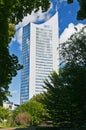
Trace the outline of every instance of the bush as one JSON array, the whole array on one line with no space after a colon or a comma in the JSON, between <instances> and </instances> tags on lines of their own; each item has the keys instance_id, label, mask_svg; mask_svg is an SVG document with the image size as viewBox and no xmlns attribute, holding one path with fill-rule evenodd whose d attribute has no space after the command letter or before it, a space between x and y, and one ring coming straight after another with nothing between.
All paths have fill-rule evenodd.
<instances>
[{"instance_id":1,"label":"bush","mask_svg":"<svg viewBox=\"0 0 86 130\"><path fill-rule=\"evenodd\" d=\"M26 125L30 124L31 120L31 116L26 112L22 113L20 113L16 116L15 121L16 124L17 122L17 125Z\"/></svg>"}]
</instances>

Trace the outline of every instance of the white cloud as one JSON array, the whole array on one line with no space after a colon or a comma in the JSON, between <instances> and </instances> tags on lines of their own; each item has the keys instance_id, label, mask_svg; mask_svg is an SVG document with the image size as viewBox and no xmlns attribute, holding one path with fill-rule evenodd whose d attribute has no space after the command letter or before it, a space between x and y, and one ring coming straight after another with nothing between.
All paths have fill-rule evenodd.
<instances>
[{"instance_id":1,"label":"white cloud","mask_svg":"<svg viewBox=\"0 0 86 130\"><path fill-rule=\"evenodd\" d=\"M16 32L14 38L13 37L12 41L16 41L20 44L20 50L23 48L21 47L22 41L22 28L29 23L33 22L33 23L41 21L48 21L46 20L50 19L51 15L49 12L51 12L49 11L53 9L53 4L52 1L50 7L47 12L42 12L41 6L39 10L39 11L35 13L36 12L32 11L31 15L29 14L23 18L22 22L19 22L18 26L17 24L16 27ZM11 42L10 46L11 45L15 42L11 43L13 42Z\"/></svg>"},{"instance_id":2,"label":"white cloud","mask_svg":"<svg viewBox=\"0 0 86 130\"><path fill-rule=\"evenodd\" d=\"M17 39L18 43L22 43L22 28L20 28L16 33L15 38Z\"/></svg>"},{"instance_id":3,"label":"white cloud","mask_svg":"<svg viewBox=\"0 0 86 130\"><path fill-rule=\"evenodd\" d=\"M75 25L72 23L71 22L61 35L60 38L60 43L61 43L65 42L69 37L70 39L70 36L76 32L76 28L78 32L79 31L83 28L82 27L86 26L85 25L80 23L76 25Z\"/></svg>"},{"instance_id":4,"label":"white cloud","mask_svg":"<svg viewBox=\"0 0 86 130\"><path fill-rule=\"evenodd\" d=\"M22 27L26 25L31 22L35 22L45 20L45 21L49 19L50 17L49 13L48 12L53 8L53 4L51 2L51 5L48 11L43 13L42 12L41 7L38 12L35 13L33 10L30 16L29 14L25 17L24 18L22 21L23 22L20 22L16 27L16 31L17 29L14 39L13 37L13 41L17 41L20 45L22 42ZM19 28L20 28L20 29L19 30ZM20 48L21 50L21 47Z\"/></svg>"},{"instance_id":5,"label":"white cloud","mask_svg":"<svg viewBox=\"0 0 86 130\"><path fill-rule=\"evenodd\" d=\"M35 22L40 21L45 19L45 14L47 13L42 13L41 9L36 13L32 12L32 13L30 16L29 14L25 17L24 18L22 21L22 22L19 23L16 27L16 31L15 36L13 40L17 41L20 45L22 42L22 27L26 25L31 22ZM46 18L47 20L47 17ZM20 28L20 29L19 30L19 28ZM21 47L20 48L21 50Z\"/></svg>"},{"instance_id":6,"label":"white cloud","mask_svg":"<svg viewBox=\"0 0 86 130\"><path fill-rule=\"evenodd\" d=\"M24 18L22 21L21 25L22 27L26 25L31 22L35 22L37 19L37 15L36 15L33 13L34 14L30 15L29 14L25 17Z\"/></svg>"},{"instance_id":7,"label":"white cloud","mask_svg":"<svg viewBox=\"0 0 86 130\"><path fill-rule=\"evenodd\" d=\"M41 6L39 10L40 11L34 12L33 10L30 16L30 14L26 14L28 15L24 17L22 21L22 22L19 23L16 27L16 29L20 27L22 27L26 25L31 22L35 22L43 20L47 21L45 20L47 20L49 16L48 17L48 13L53 7L53 3L51 3L50 7L47 12L42 12Z\"/></svg>"},{"instance_id":8,"label":"white cloud","mask_svg":"<svg viewBox=\"0 0 86 130\"><path fill-rule=\"evenodd\" d=\"M22 27L26 25L31 22L35 22L45 20L45 22L48 18L49 17L48 12L44 12L44 14L41 9L41 7L38 12L35 13L33 10L30 16L29 14L25 17L24 18L22 21L21 25ZM51 3L50 9L48 11L52 8L52 4ZM20 25L19 24L19 26L20 26Z\"/></svg>"}]
</instances>

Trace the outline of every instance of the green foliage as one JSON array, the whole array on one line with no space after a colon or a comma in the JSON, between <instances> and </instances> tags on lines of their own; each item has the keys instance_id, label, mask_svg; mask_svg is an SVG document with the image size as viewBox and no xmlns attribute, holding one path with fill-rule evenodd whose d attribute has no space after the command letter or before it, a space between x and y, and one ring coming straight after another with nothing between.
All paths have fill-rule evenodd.
<instances>
[{"instance_id":1,"label":"green foliage","mask_svg":"<svg viewBox=\"0 0 86 130\"><path fill-rule=\"evenodd\" d=\"M32 12L33 10L37 11L40 7L41 6L43 11L45 11L49 8L50 4L49 0L39 0L41 1L35 0L9 0L11 1L5 0L0 0L0 105L2 105L2 102L5 100L7 100L7 96L9 95L9 83L11 83L13 77L17 75L17 71L21 69L22 67L23 66L18 63L18 57L13 54L14 55L10 55L9 50L9 45L10 41L13 36L15 32L15 27L14 25L21 21L27 14Z\"/></svg>"},{"instance_id":2,"label":"green foliage","mask_svg":"<svg viewBox=\"0 0 86 130\"><path fill-rule=\"evenodd\" d=\"M42 104L37 102L33 100L32 99L29 103L29 113L31 114L32 118L32 125L36 125L40 124L40 123L42 119L41 118L44 111Z\"/></svg>"},{"instance_id":3,"label":"green foliage","mask_svg":"<svg viewBox=\"0 0 86 130\"><path fill-rule=\"evenodd\" d=\"M10 22L9 27L8 33L9 37L8 41L9 43L14 35L15 31L15 25L11 23Z\"/></svg>"},{"instance_id":4,"label":"green foliage","mask_svg":"<svg viewBox=\"0 0 86 130\"><path fill-rule=\"evenodd\" d=\"M50 118L50 117L49 113L48 113L44 103L43 101L44 101L46 94L45 93L42 93L38 94L34 96L33 96L31 100L33 100L42 104L44 110L41 116L42 121L41 119L41 125L46 124L50 124L48 122Z\"/></svg>"},{"instance_id":5,"label":"green foliage","mask_svg":"<svg viewBox=\"0 0 86 130\"><path fill-rule=\"evenodd\" d=\"M22 21L22 20L27 14L28 12L29 14L33 11L32 10L38 11L40 7L42 7L42 11L47 11L48 7L49 9L50 4L49 0L39 0L41 1L35 0L23 0L25 1L17 0L12 0L8 2L9 1L6 1L2 0L0 3L0 8L1 6L0 10L1 14L0 12L1 16L4 16L4 13L6 17L8 18L9 22L13 23L17 23L21 21ZM2 15L2 10L3 11L6 11L4 12L3 13Z\"/></svg>"},{"instance_id":6,"label":"green foliage","mask_svg":"<svg viewBox=\"0 0 86 130\"><path fill-rule=\"evenodd\" d=\"M45 83L44 88L48 89L46 90L48 91L44 94L46 95L44 101L44 103L47 109L49 114L50 114L50 119L53 123L54 125L61 126L66 126L70 124L69 113L68 113L70 106L69 94L67 93L67 89L63 87L65 86L63 85L61 77L55 72L53 72L49 77L49 78L45 80L44 85Z\"/></svg>"},{"instance_id":7,"label":"green foliage","mask_svg":"<svg viewBox=\"0 0 86 130\"><path fill-rule=\"evenodd\" d=\"M11 111L10 113L9 109L6 109L2 107L0 107L0 124L4 125L8 124L7 125L10 123L11 119Z\"/></svg>"},{"instance_id":8,"label":"green foliage","mask_svg":"<svg viewBox=\"0 0 86 130\"><path fill-rule=\"evenodd\" d=\"M73 66L68 66L68 68L65 66L63 70L61 71L59 75L57 73L53 72L45 82L45 84L44 88L48 89L47 90L46 95L44 99L44 103L46 107L47 111L50 115L50 119L53 123L54 125L64 127L81 127L85 125L86 118L85 120L86 114L85 115L86 111L85 109L86 103L85 99L86 97L85 91L86 93L86 73L84 69L81 68L76 66L76 67L72 65ZM76 70L79 69L78 71ZM84 71L85 73L83 73ZM80 74L82 75L79 75Z\"/></svg>"},{"instance_id":9,"label":"green foliage","mask_svg":"<svg viewBox=\"0 0 86 130\"><path fill-rule=\"evenodd\" d=\"M3 101L7 100L7 96L9 96L10 95L9 90L9 86L7 86L11 83L12 77L13 77L17 75L17 70L20 70L22 67L23 66L18 63L18 59L17 56L13 55L11 56L8 51L7 48L0 48L1 52L4 52L4 56L3 53L0 53L0 105L2 105Z\"/></svg>"},{"instance_id":10,"label":"green foliage","mask_svg":"<svg viewBox=\"0 0 86 130\"><path fill-rule=\"evenodd\" d=\"M31 118L31 123L30 121L31 124L29 125L37 125L41 123L42 119L43 118L41 118L44 112L44 109L42 104L36 101L31 99L30 101L25 103L21 105L19 106L21 107L16 108L16 110L14 112L14 118L18 116L18 114L27 112L30 118Z\"/></svg>"},{"instance_id":11,"label":"green foliage","mask_svg":"<svg viewBox=\"0 0 86 130\"><path fill-rule=\"evenodd\" d=\"M70 94L71 109L72 117L71 115L72 124L76 125L78 127L83 127L81 126L85 125L86 118L85 120L86 114L86 103L85 98L86 100L86 93L85 95L86 89L86 67L73 64L72 64L65 66L65 67L62 74L63 80L63 81L66 85L64 86L67 87L68 91Z\"/></svg>"},{"instance_id":12,"label":"green foliage","mask_svg":"<svg viewBox=\"0 0 86 130\"><path fill-rule=\"evenodd\" d=\"M36 102L42 103L43 100L45 96L45 93L39 93L41 94L37 94L33 96L31 100L38 101Z\"/></svg>"},{"instance_id":13,"label":"green foliage","mask_svg":"<svg viewBox=\"0 0 86 130\"><path fill-rule=\"evenodd\" d=\"M15 119L15 123L18 125L21 125L28 126L26 125L30 124L31 120L31 116L26 112L22 112L18 113L18 114Z\"/></svg>"},{"instance_id":14,"label":"green foliage","mask_svg":"<svg viewBox=\"0 0 86 130\"><path fill-rule=\"evenodd\" d=\"M74 120L75 124L76 124L81 127L82 125L84 126L86 122L86 118L85 120L86 114L86 103L85 98L86 100L86 93L85 95L86 89L86 27L83 27L80 31L79 33L78 31L69 38L66 42L62 44L60 52L61 52L60 55L62 61L64 58L65 66L62 73L63 81L66 85L66 86L71 94L71 104L75 103L74 104L72 109L76 111L76 116L72 116L73 119L71 120ZM72 113L74 113L73 111Z\"/></svg>"},{"instance_id":15,"label":"green foliage","mask_svg":"<svg viewBox=\"0 0 86 130\"><path fill-rule=\"evenodd\" d=\"M83 65L85 68L86 64L86 27L84 27L79 31L81 32L76 31L76 33L75 33L65 42L61 44L59 49L60 55L60 60L65 62L69 64L72 63L79 65Z\"/></svg>"},{"instance_id":16,"label":"green foliage","mask_svg":"<svg viewBox=\"0 0 86 130\"><path fill-rule=\"evenodd\" d=\"M50 115L52 121L54 125L61 126L65 126L81 128L86 127L86 99L86 93L85 95L86 89L86 27L85 27L79 32L77 32L68 39L69 40L62 44L61 43L60 54L61 61L64 61L65 65L64 66L59 72L59 74L58 74L55 72L54 72L45 80L44 85L45 83L44 87L45 89L46 87L47 91L45 94L44 103Z\"/></svg>"}]
</instances>

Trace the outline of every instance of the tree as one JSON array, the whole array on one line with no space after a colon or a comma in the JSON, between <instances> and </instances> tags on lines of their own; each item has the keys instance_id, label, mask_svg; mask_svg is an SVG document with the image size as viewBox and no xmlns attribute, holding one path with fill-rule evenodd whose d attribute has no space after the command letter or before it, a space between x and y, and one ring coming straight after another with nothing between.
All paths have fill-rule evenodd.
<instances>
[{"instance_id":1,"label":"tree","mask_svg":"<svg viewBox=\"0 0 86 130\"><path fill-rule=\"evenodd\" d=\"M78 12L77 13L77 19L80 20L86 19L86 0L76 0L79 2L80 8ZM67 1L69 4L74 2L72 1L74 0L67 0Z\"/></svg>"},{"instance_id":2,"label":"tree","mask_svg":"<svg viewBox=\"0 0 86 130\"><path fill-rule=\"evenodd\" d=\"M65 65L64 70L62 76L64 80L64 82L72 94L71 99L71 101L75 104L77 105L75 107L78 111L75 121L76 120L75 122L78 126L83 127L81 126L86 125L86 118L85 120L86 114L86 100L85 102L86 96L85 92L86 90L86 27L83 27L81 31L79 32L77 32L70 37L65 43L61 44L60 52L61 60L64 61Z\"/></svg>"},{"instance_id":3,"label":"tree","mask_svg":"<svg viewBox=\"0 0 86 130\"><path fill-rule=\"evenodd\" d=\"M8 26L10 23L15 24L21 21L23 20L21 19L25 18L23 17L27 15L27 13L31 13L33 9L35 11L36 11L40 10L39 9L41 5L43 11L45 11L49 8L50 2L49 4L49 0L39 0L41 1L35 0L23 0L25 1L17 0L11 0L11 2L6 1L4 0L0 0L0 40L2 44L2 41L5 45L4 46L8 44L8 40L9 34L8 35L9 26Z\"/></svg>"},{"instance_id":4,"label":"tree","mask_svg":"<svg viewBox=\"0 0 86 130\"><path fill-rule=\"evenodd\" d=\"M14 116L13 116L15 120L16 120L18 116L22 113L28 113L29 116L31 120L30 124L31 123L30 125L37 125L41 123L42 119L43 118L41 118L44 113L45 110L44 109L42 104L32 99L31 100L21 105L19 106L21 107L16 108L14 112Z\"/></svg>"},{"instance_id":5,"label":"tree","mask_svg":"<svg viewBox=\"0 0 86 130\"><path fill-rule=\"evenodd\" d=\"M1 122L4 126L4 123L6 123L5 126L7 124L8 126L11 121L11 111L10 113L9 109L6 109L0 106L0 124Z\"/></svg>"},{"instance_id":6,"label":"tree","mask_svg":"<svg viewBox=\"0 0 86 130\"><path fill-rule=\"evenodd\" d=\"M45 93L39 93L41 94L37 94L32 97L31 100L38 101L36 102L42 103L43 100L45 96Z\"/></svg>"},{"instance_id":7,"label":"tree","mask_svg":"<svg viewBox=\"0 0 86 130\"><path fill-rule=\"evenodd\" d=\"M65 42L60 44L59 50L60 56L60 61L62 61L67 64L73 63L80 66L83 65L81 66L86 67L86 26L85 26L78 32L77 30L76 33L75 33Z\"/></svg>"},{"instance_id":8,"label":"tree","mask_svg":"<svg viewBox=\"0 0 86 130\"><path fill-rule=\"evenodd\" d=\"M43 87L47 89L47 92L45 92L44 104L46 107L48 114L49 112L50 117L50 121L52 121L53 125L59 126L63 127L61 126L70 126L71 123L70 118L70 106L71 106L70 102L70 98L67 88L64 87L64 84L63 84L61 75L59 75L55 72L53 72L44 82L44 86Z\"/></svg>"},{"instance_id":9,"label":"tree","mask_svg":"<svg viewBox=\"0 0 86 130\"><path fill-rule=\"evenodd\" d=\"M31 116L26 112L22 112L18 113L18 114L15 119L15 123L18 125L29 125L31 121Z\"/></svg>"},{"instance_id":10,"label":"tree","mask_svg":"<svg viewBox=\"0 0 86 130\"><path fill-rule=\"evenodd\" d=\"M45 92L44 104L46 107L48 114L49 112L50 118L50 119L54 125L64 127L78 128L81 127L81 128L85 126L86 121L85 116L86 118L86 100L85 102L86 96L85 94L86 90L86 70L83 69L78 66L72 65L65 66L62 70L61 68L61 72L59 72L59 76L56 72L53 72L49 77L49 79L45 80L44 84L45 82L44 88L48 89L47 90L46 94ZM77 70L78 68L78 72Z\"/></svg>"},{"instance_id":11,"label":"tree","mask_svg":"<svg viewBox=\"0 0 86 130\"><path fill-rule=\"evenodd\" d=\"M66 85L65 86L67 89L69 93L71 106L70 108L71 110L71 118L72 126L81 127L85 126L86 128L85 124L86 126L86 118L85 120L86 114L86 103L85 98L86 100L86 93L85 95L86 89L86 67L80 66L73 63L69 64L65 65L65 66L61 75L63 80L62 82Z\"/></svg>"},{"instance_id":12,"label":"tree","mask_svg":"<svg viewBox=\"0 0 86 130\"><path fill-rule=\"evenodd\" d=\"M41 123L42 119L41 118L44 113L44 109L42 104L36 101L32 100L30 100L29 103L29 113L31 114L32 120L32 125L37 125Z\"/></svg>"},{"instance_id":13,"label":"tree","mask_svg":"<svg viewBox=\"0 0 86 130\"><path fill-rule=\"evenodd\" d=\"M21 66L18 62L18 57L13 54L12 56L9 52L9 43L15 31L14 26L16 24L24 18L27 14L32 12L32 10L37 11L40 7L41 5L42 10L45 11L48 9L49 5L50 5L49 0L39 0L41 1L35 0L23 0L25 1L17 0L10 0L12 1L4 0L0 0L0 44L0 76L0 105L2 105L2 102L5 100L7 100L7 97L9 92L8 87L9 89L9 83L11 83L12 79L12 77L16 76L18 70L22 68L22 64Z\"/></svg>"},{"instance_id":14,"label":"tree","mask_svg":"<svg viewBox=\"0 0 86 130\"><path fill-rule=\"evenodd\" d=\"M44 103L44 101L46 94L44 93L39 93L41 94L37 94L33 96L31 100L35 101L42 104L44 110L41 116L42 121L41 119L41 125L44 124L50 124L48 123L50 118L49 113L48 113Z\"/></svg>"},{"instance_id":15,"label":"tree","mask_svg":"<svg viewBox=\"0 0 86 130\"><path fill-rule=\"evenodd\" d=\"M85 120L86 114L86 93L85 95L86 89L86 27L85 27L79 32L77 32L70 37L66 42L60 45L60 50L59 48L61 61L65 61L61 63L65 65L60 70L58 75L56 72L54 72L50 75L48 79L45 80L44 84L44 88L48 89L47 90L46 95L44 101L44 103L50 115L52 121L55 125L62 126L66 126L75 127L79 128L79 127L83 128L84 126L86 129L86 118Z\"/></svg>"},{"instance_id":16,"label":"tree","mask_svg":"<svg viewBox=\"0 0 86 130\"><path fill-rule=\"evenodd\" d=\"M1 57L0 62L0 72L1 70L0 75L0 105L4 104L3 103L3 101L8 100L8 97L6 97L10 95L9 88L9 86L7 86L11 83L12 77L16 76L17 72L18 69L19 71L22 67L23 66L18 63L18 59L17 56L13 55L15 54L11 55L10 55L7 49L8 48L3 48L5 47L1 48L0 47L2 53L0 53L0 59Z\"/></svg>"}]
</instances>

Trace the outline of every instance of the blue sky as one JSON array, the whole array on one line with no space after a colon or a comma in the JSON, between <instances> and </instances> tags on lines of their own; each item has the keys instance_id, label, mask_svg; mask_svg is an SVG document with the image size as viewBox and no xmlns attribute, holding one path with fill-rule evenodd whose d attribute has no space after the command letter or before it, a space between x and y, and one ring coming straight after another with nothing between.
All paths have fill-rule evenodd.
<instances>
[{"instance_id":1,"label":"blue sky","mask_svg":"<svg viewBox=\"0 0 86 130\"><path fill-rule=\"evenodd\" d=\"M14 39L11 41L10 46L10 51L11 55L13 53L17 55L19 59L20 64L21 62L21 32L20 34L21 30L22 29L18 29L24 25L22 24L26 24L27 22L28 21L32 19L32 22L38 23L38 24L43 22L47 20L54 15L57 9L58 9L59 27L59 33L60 37L64 32L66 32L68 28L72 29L73 26L76 25L79 23L86 24L86 20L81 21L77 21L76 18L77 14L77 10L79 10L79 5L77 1L78 0L74 0L74 3L69 5L67 4L66 0L51 0L52 4L53 3L48 11L48 12L42 14L40 10L37 14L32 13L32 15L24 18L23 21L23 23L21 23L18 25L16 31L17 29ZM17 76L13 78L12 83L10 85L10 91L12 95L12 97L10 98L10 102L11 101L17 104L20 104L20 83L21 75L21 71L19 71ZM69 24L72 25L72 26L69 26Z\"/></svg>"}]
</instances>

